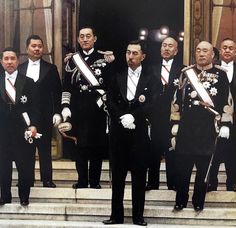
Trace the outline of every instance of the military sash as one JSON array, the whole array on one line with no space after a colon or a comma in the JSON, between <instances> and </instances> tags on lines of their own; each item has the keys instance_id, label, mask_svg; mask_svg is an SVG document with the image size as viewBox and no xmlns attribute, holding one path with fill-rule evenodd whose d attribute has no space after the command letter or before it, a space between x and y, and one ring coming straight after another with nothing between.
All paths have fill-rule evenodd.
<instances>
[{"instance_id":1,"label":"military sash","mask_svg":"<svg viewBox=\"0 0 236 228\"><path fill-rule=\"evenodd\" d=\"M93 72L90 68L86 63L79 53L75 53L72 58L74 62L78 69L90 85L94 86L92 87L100 86L100 84L95 76ZM103 89L96 89L96 90L101 96L97 101L98 106L101 107L103 103L103 99L101 98L104 98L105 92Z\"/></svg>"},{"instance_id":2,"label":"military sash","mask_svg":"<svg viewBox=\"0 0 236 228\"><path fill-rule=\"evenodd\" d=\"M185 70L185 73L191 84L197 93L199 98L200 98L202 102L203 103L199 102L199 106L200 104L202 105L211 112L215 115L218 116L220 115L217 111L212 108L214 108L214 104L211 98L201 82L200 82L196 73L192 68ZM206 105L207 104L209 105ZM209 107L210 106L212 107Z\"/></svg>"}]
</instances>

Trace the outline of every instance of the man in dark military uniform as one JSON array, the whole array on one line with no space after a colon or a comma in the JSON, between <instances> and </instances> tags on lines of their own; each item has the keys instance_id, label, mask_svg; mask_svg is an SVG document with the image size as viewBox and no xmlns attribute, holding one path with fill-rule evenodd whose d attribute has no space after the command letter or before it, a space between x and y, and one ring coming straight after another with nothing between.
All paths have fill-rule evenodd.
<instances>
[{"instance_id":1,"label":"man in dark military uniform","mask_svg":"<svg viewBox=\"0 0 236 228\"><path fill-rule=\"evenodd\" d=\"M102 159L108 148L107 123L107 116L103 102L104 97L104 89L106 89L109 79L108 70L111 59L109 56L101 54L94 47L97 37L93 28L89 27L84 27L79 32L78 41L80 45L81 49L79 53L75 53L66 63L66 72L63 85L62 104L63 108L62 112L63 120L66 121L68 117L71 117L72 127L77 139L76 163L76 167L79 177L77 183L73 184L72 188L87 188L89 184L91 188L101 188L99 183L100 179L102 163ZM78 56L84 67L85 68L81 69L81 62L77 65L73 56ZM88 159L90 162L88 175ZM94 80L96 84L94 86Z\"/></svg>"},{"instance_id":2,"label":"man in dark military uniform","mask_svg":"<svg viewBox=\"0 0 236 228\"><path fill-rule=\"evenodd\" d=\"M37 131L36 126L38 126L39 116L37 97L35 94L34 81L26 76L19 73L17 69L18 63L19 65L18 57L15 50L9 47L3 50L1 57L1 62L5 70L0 75L0 135L0 178L1 194L0 205L3 205L7 203L11 203L12 197L11 193L12 171L12 162L15 161L18 173L18 190L21 206L27 206L29 203L30 187L32 186L34 179L34 159L35 147L34 143L28 143L24 137L25 131L28 130L28 139L32 139L29 134L32 134L32 137L37 135Z\"/></svg>"},{"instance_id":3,"label":"man in dark military uniform","mask_svg":"<svg viewBox=\"0 0 236 228\"><path fill-rule=\"evenodd\" d=\"M226 116L231 114L230 107L228 103L229 91L229 86L226 73L222 70L213 66L212 61L214 54L212 45L204 40L196 46L196 64L184 69L180 79L180 84L173 101L171 119L173 126L171 131L173 135L171 141L174 148L176 139L176 156L177 178L177 189L175 210L182 210L187 204L189 196L188 192L193 166L197 166L192 203L195 210L199 211L203 210L207 186L206 181L206 176L211 158L211 155L215 152L216 138L217 136L225 138L229 137L229 129L230 121L223 122Z\"/></svg>"}]
</instances>

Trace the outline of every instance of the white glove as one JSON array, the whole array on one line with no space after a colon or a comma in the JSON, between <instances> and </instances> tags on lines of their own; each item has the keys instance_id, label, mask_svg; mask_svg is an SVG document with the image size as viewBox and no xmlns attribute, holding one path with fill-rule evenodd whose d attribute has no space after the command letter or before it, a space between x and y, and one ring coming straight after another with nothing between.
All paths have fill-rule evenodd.
<instances>
[{"instance_id":1,"label":"white glove","mask_svg":"<svg viewBox=\"0 0 236 228\"><path fill-rule=\"evenodd\" d=\"M226 138L229 139L230 134L229 127L225 126L222 126L220 129L218 136L222 138Z\"/></svg>"},{"instance_id":2,"label":"white glove","mask_svg":"<svg viewBox=\"0 0 236 228\"><path fill-rule=\"evenodd\" d=\"M68 117L71 117L71 112L69 108L68 107L64 107L61 113L63 118L63 122L65 122Z\"/></svg>"},{"instance_id":3,"label":"white glove","mask_svg":"<svg viewBox=\"0 0 236 228\"><path fill-rule=\"evenodd\" d=\"M178 124L174 124L172 127L171 132L173 136L176 136L178 132L179 126Z\"/></svg>"},{"instance_id":4,"label":"white glove","mask_svg":"<svg viewBox=\"0 0 236 228\"><path fill-rule=\"evenodd\" d=\"M170 146L169 151L175 150L176 144L176 137L172 137L171 140L171 148Z\"/></svg>"},{"instance_id":5,"label":"white glove","mask_svg":"<svg viewBox=\"0 0 236 228\"><path fill-rule=\"evenodd\" d=\"M59 125L61 122L61 116L58 114L54 114L53 117L53 124L55 127Z\"/></svg>"},{"instance_id":6,"label":"white glove","mask_svg":"<svg viewBox=\"0 0 236 228\"><path fill-rule=\"evenodd\" d=\"M122 115L121 118L120 116L121 122L124 128L133 129L135 129L132 127L136 126L134 124L134 120L135 120L133 116L134 115L128 114L124 114L126 115Z\"/></svg>"},{"instance_id":7,"label":"white glove","mask_svg":"<svg viewBox=\"0 0 236 228\"><path fill-rule=\"evenodd\" d=\"M113 62L115 59L115 57L112 51L104 51L98 50L98 53L105 55L104 56L105 61L109 63Z\"/></svg>"}]
</instances>

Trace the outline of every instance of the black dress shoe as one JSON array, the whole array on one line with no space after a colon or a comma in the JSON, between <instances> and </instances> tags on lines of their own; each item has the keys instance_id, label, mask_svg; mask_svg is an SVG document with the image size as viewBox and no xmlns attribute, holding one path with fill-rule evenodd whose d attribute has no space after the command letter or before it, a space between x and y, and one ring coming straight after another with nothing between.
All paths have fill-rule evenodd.
<instances>
[{"instance_id":1,"label":"black dress shoe","mask_svg":"<svg viewBox=\"0 0 236 228\"><path fill-rule=\"evenodd\" d=\"M184 209L183 208L187 207L181 204L176 204L174 207L175 212L176 211L180 211Z\"/></svg>"},{"instance_id":2,"label":"black dress shoe","mask_svg":"<svg viewBox=\"0 0 236 228\"><path fill-rule=\"evenodd\" d=\"M103 224L107 225L118 224L123 224L123 221L119 221L114 219L107 219L109 220L105 220L104 219Z\"/></svg>"},{"instance_id":3,"label":"black dress shoe","mask_svg":"<svg viewBox=\"0 0 236 228\"><path fill-rule=\"evenodd\" d=\"M22 199L20 202L21 205L24 206L28 206L29 204L29 200L27 199Z\"/></svg>"},{"instance_id":4,"label":"black dress shoe","mask_svg":"<svg viewBox=\"0 0 236 228\"><path fill-rule=\"evenodd\" d=\"M4 205L8 203L11 203L11 200L1 199L0 200L0 206Z\"/></svg>"},{"instance_id":5,"label":"black dress shoe","mask_svg":"<svg viewBox=\"0 0 236 228\"><path fill-rule=\"evenodd\" d=\"M72 187L73 189L84 188L88 188L88 186L86 185L81 185L81 184L77 182L73 184Z\"/></svg>"},{"instance_id":6,"label":"black dress shoe","mask_svg":"<svg viewBox=\"0 0 236 228\"><path fill-rule=\"evenodd\" d=\"M194 210L197 212L199 212L203 210L203 206L194 205Z\"/></svg>"},{"instance_id":7,"label":"black dress shoe","mask_svg":"<svg viewBox=\"0 0 236 228\"><path fill-rule=\"evenodd\" d=\"M158 190L159 188L159 186L153 186L148 184L147 186L146 184L145 191L155 190Z\"/></svg>"},{"instance_id":8,"label":"black dress shoe","mask_svg":"<svg viewBox=\"0 0 236 228\"><path fill-rule=\"evenodd\" d=\"M99 189L101 189L101 185L97 184L99 185L91 185L90 188Z\"/></svg>"},{"instance_id":9,"label":"black dress shoe","mask_svg":"<svg viewBox=\"0 0 236 228\"><path fill-rule=\"evenodd\" d=\"M135 220L134 219L133 224L143 226L147 226L147 222L144 221L144 219L139 219L141 220Z\"/></svg>"},{"instance_id":10,"label":"black dress shoe","mask_svg":"<svg viewBox=\"0 0 236 228\"><path fill-rule=\"evenodd\" d=\"M51 181L46 181L48 182L43 182L43 187L54 188L56 188L56 184L55 184Z\"/></svg>"}]
</instances>

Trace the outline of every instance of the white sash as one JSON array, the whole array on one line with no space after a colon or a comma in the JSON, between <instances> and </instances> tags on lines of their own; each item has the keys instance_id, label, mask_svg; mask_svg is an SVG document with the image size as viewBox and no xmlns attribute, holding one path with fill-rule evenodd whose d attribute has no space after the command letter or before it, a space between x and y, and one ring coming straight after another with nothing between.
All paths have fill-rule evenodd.
<instances>
[{"instance_id":1,"label":"white sash","mask_svg":"<svg viewBox=\"0 0 236 228\"><path fill-rule=\"evenodd\" d=\"M7 79L5 81L5 86L6 92L8 96L13 103L14 104L15 104L16 96L16 90L14 86L10 81L11 80Z\"/></svg>"},{"instance_id":2,"label":"white sash","mask_svg":"<svg viewBox=\"0 0 236 228\"><path fill-rule=\"evenodd\" d=\"M214 107L214 104L211 98L201 82L199 80L195 71L191 68L189 70L188 68L185 72L190 82L196 91L199 97L203 102L207 103L212 107Z\"/></svg>"},{"instance_id":3,"label":"white sash","mask_svg":"<svg viewBox=\"0 0 236 228\"><path fill-rule=\"evenodd\" d=\"M79 53L75 53L72 58L77 67L81 73L89 83L93 86L100 86L100 85L94 74L90 68L86 63ZM105 93L106 92L102 89L96 89L96 90L102 97ZM100 108L103 103L103 101L101 97L100 97L97 102L97 103Z\"/></svg>"}]
</instances>

